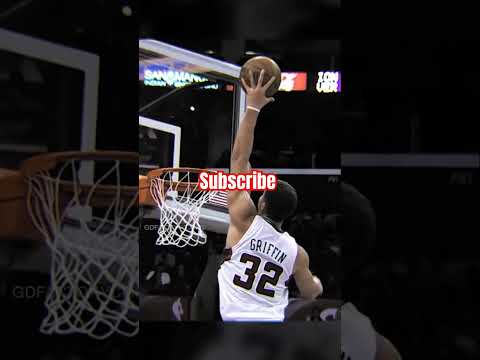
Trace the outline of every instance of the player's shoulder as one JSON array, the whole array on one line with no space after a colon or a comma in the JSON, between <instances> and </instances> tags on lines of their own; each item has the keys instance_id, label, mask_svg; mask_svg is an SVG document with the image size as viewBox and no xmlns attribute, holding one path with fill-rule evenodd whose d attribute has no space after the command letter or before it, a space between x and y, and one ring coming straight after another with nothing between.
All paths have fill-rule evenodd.
<instances>
[{"instance_id":1,"label":"player's shoulder","mask_svg":"<svg viewBox=\"0 0 480 360\"><path fill-rule=\"evenodd\" d=\"M298 244L296 241L295 237L294 237L287 232L286 231L280 234L280 235L289 246L291 248L295 250L295 253L298 253Z\"/></svg>"},{"instance_id":2,"label":"player's shoulder","mask_svg":"<svg viewBox=\"0 0 480 360\"><path fill-rule=\"evenodd\" d=\"M297 267L300 266L309 266L309 255L308 253L302 246L295 243L295 247L297 251L296 260L295 262Z\"/></svg>"}]
</instances>

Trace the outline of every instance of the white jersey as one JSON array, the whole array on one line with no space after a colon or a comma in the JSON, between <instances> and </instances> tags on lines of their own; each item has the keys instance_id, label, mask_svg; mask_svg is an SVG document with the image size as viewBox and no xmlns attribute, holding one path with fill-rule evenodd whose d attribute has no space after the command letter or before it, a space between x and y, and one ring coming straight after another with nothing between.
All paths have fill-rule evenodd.
<instances>
[{"instance_id":1,"label":"white jersey","mask_svg":"<svg viewBox=\"0 0 480 360\"><path fill-rule=\"evenodd\" d=\"M295 239L286 232L279 232L261 216L256 216L250 227L236 245L231 248L231 254L221 266L218 272L218 277L220 297L220 313L224 321L284 321L284 309L288 304L288 281L292 275L298 249Z\"/></svg>"}]
</instances>

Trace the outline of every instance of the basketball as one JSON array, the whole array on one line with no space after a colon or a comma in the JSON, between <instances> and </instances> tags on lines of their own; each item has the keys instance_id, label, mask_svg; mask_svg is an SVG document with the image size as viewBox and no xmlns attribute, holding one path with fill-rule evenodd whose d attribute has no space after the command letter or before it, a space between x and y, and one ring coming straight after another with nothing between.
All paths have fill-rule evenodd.
<instances>
[{"instance_id":1,"label":"basketball","mask_svg":"<svg viewBox=\"0 0 480 360\"><path fill-rule=\"evenodd\" d=\"M244 79L248 86L251 86L250 82L249 71L251 70L253 73L254 81L256 82L259 76L262 68L265 72L262 86L269 81L271 77L275 76L275 80L270 87L266 90L266 96L269 97L273 96L278 90L280 86L281 82L281 72L280 68L275 61L267 57L263 56L258 56L248 60L241 68L240 77Z\"/></svg>"}]
</instances>

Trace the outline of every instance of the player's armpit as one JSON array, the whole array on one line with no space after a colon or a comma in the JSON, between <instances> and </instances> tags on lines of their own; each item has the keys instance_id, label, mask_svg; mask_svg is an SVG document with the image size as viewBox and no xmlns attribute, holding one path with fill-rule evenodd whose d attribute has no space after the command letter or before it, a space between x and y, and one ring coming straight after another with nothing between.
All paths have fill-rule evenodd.
<instances>
[{"instance_id":1,"label":"player's armpit","mask_svg":"<svg viewBox=\"0 0 480 360\"><path fill-rule=\"evenodd\" d=\"M311 272L309 268L309 259L308 255L304 249L300 246L298 246L298 250L297 257L295 262L294 277L295 281L300 292L300 296L303 298L312 299L316 298L323 293L323 287L319 279L314 276Z\"/></svg>"},{"instance_id":2,"label":"player's armpit","mask_svg":"<svg viewBox=\"0 0 480 360\"><path fill-rule=\"evenodd\" d=\"M257 215L257 211L256 207L251 198L248 192L244 191L228 191L228 205L230 218L230 222L241 231L246 231L253 221L254 217Z\"/></svg>"}]
</instances>

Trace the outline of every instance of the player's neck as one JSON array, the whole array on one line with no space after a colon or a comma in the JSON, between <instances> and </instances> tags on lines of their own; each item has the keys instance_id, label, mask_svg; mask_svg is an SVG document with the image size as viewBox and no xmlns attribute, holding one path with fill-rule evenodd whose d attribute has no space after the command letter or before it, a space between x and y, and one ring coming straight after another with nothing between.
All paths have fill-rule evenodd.
<instances>
[{"instance_id":1,"label":"player's neck","mask_svg":"<svg viewBox=\"0 0 480 360\"><path fill-rule=\"evenodd\" d=\"M282 229L283 221L280 221L280 222L272 220L272 219L265 215L261 215L262 217L266 221L276 229L277 231L282 232L284 231Z\"/></svg>"}]
</instances>

